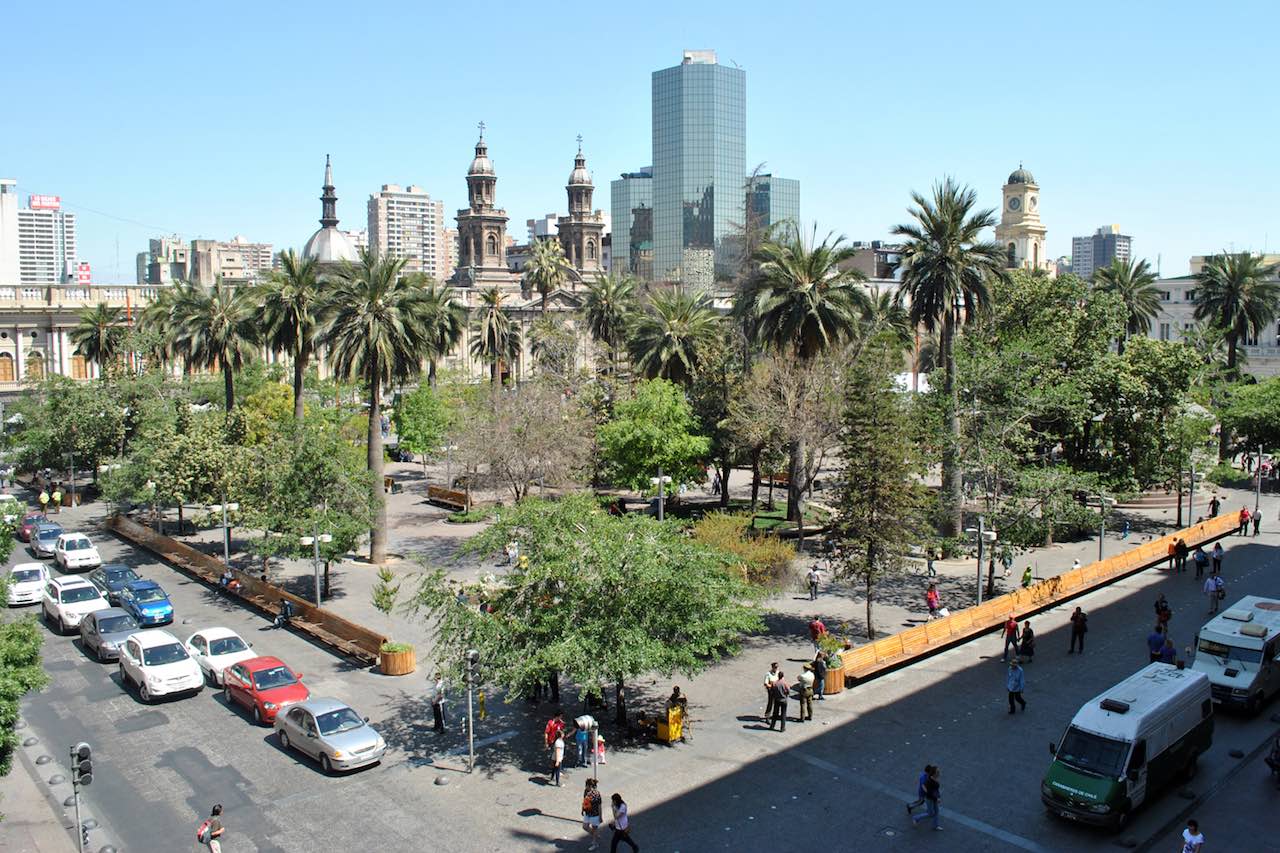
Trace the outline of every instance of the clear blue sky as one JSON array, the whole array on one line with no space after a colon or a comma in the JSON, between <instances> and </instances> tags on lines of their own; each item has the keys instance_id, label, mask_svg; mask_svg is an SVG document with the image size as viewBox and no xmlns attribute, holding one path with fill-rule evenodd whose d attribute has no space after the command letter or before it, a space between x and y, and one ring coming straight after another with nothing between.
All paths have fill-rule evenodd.
<instances>
[{"instance_id":1,"label":"clear blue sky","mask_svg":"<svg viewBox=\"0 0 1280 853\"><path fill-rule=\"evenodd\" d=\"M444 202L448 218L466 201L463 177L482 118L499 175L498 197L522 240L525 220L567 207L563 188L580 132L597 187L596 206L608 210L608 180L650 162L650 72L678 63L682 48L710 48L747 69L748 162L802 181L802 217L853 239L882 239L905 215L909 194L948 173L975 187L984 206L998 206L1000 185L1021 160L1038 178L1051 255L1068 254L1071 236L1119 222L1142 258L1162 255L1165 274L1185 274L1188 256L1225 247L1280 250L1280 114L1275 110L1277 5L1273 0L1207 5L1199 2L923 3L906 4L796 3L352 3L11 4L6 10L0 176L16 178L23 192L58 194L80 214L81 257L92 263L98 281L133 280L133 256L160 232L226 239L235 234L298 249L316 225L324 154L333 154L343 228L364 227L366 197L384 183L419 184Z\"/></svg>"}]
</instances>

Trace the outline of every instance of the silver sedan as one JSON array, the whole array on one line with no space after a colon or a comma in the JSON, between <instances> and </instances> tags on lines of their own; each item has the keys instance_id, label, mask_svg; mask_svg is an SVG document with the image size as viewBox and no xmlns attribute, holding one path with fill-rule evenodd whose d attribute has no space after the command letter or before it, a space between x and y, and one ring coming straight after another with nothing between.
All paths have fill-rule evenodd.
<instances>
[{"instance_id":1,"label":"silver sedan","mask_svg":"<svg viewBox=\"0 0 1280 853\"><path fill-rule=\"evenodd\" d=\"M119 659L120 647L128 636L140 630L138 624L129 613L118 607L112 607L88 613L81 621L79 631L82 645L86 651L92 651L100 662L104 662Z\"/></svg>"},{"instance_id":2,"label":"silver sedan","mask_svg":"<svg viewBox=\"0 0 1280 853\"><path fill-rule=\"evenodd\" d=\"M287 712L277 716L274 724L281 746L286 749L294 748L317 760L326 774L337 770L348 770L377 763L381 760L386 750L386 743L368 721L344 703L336 699L312 697L289 708Z\"/></svg>"}]
</instances>

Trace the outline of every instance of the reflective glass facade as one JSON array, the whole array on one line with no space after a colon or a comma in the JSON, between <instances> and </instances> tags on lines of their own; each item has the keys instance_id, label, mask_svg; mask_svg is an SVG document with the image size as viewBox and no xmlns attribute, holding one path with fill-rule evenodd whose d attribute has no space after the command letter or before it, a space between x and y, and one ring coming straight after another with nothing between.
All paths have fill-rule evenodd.
<instances>
[{"instance_id":1,"label":"reflective glass facade","mask_svg":"<svg viewBox=\"0 0 1280 853\"><path fill-rule=\"evenodd\" d=\"M683 64L652 73L653 198L653 276L659 280L680 280L689 285L710 287L717 276L726 277L732 273L732 247L725 244L742 218L745 169L745 71L716 64L713 55L687 55Z\"/></svg>"},{"instance_id":2,"label":"reflective glass facade","mask_svg":"<svg viewBox=\"0 0 1280 853\"><path fill-rule=\"evenodd\" d=\"M766 175L757 175L749 184L749 203L758 223L763 227L773 226L788 221L798 226L800 221L800 181Z\"/></svg>"},{"instance_id":3,"label":"reflective glass facade","mask_svg":"<svg viewBox=\"0 0 1280 853\"><path fill-rule=\"evenodd\" d=\"M654 238L653 175L651 167L634 173L624 173L621 178L611 182L611 207L613 266L615 270L649 281L653 280Z\"/></svg>"}]
</instances>

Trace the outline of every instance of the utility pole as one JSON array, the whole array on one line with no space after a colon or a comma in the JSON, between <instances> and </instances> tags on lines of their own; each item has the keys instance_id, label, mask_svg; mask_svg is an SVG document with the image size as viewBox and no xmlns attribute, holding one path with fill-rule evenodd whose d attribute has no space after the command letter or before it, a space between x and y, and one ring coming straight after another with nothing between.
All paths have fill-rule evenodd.
<instances>
[{"instance_id":1,"label":"utility pole","mask_svg":"<svg viewBox=\"0 0 1280 853\"><path fill-rule=\"evenodd\" d=\"M1263 446L1260 444L1258 448L1256 471L1255 504L1254 513L1258 514L1260 506L1260 497L1262 477L1262 466Z\"/></svg>"},{"instance_id":2,"label":"utility pole","mask_svg":"<svg viewBox=\"0 0 1280 853\"><path fill-rule=\"evenodd\" d=\"M473 772L475 761L474 728L473 695L475 669L478 661L479 654L477 650L471 649L466 652L466 673L468 728L468 750L469 754L468 773Z\"/></svg>"},{"instance_id":3,"label":"utility pole","mask_svg":"<svg viewBox=\"0 0 1280 853\"><path fill-rule=\"evenodd\" d=\"M1196 473L1194 461L1192 462L1190 468L1190 480L1189 493L1188 514L1186 522L1188 526L1194 523L1194 502L1196 479Z\"/></svg>"}]
</instances>

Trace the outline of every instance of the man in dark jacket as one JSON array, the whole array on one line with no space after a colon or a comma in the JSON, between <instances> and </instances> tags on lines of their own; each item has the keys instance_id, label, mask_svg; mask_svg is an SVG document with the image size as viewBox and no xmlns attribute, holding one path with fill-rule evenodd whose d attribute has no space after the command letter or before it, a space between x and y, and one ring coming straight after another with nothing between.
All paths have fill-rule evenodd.
<instances>
[{"instance_id":1,"label":"man in dark jacket","mask_svg":"<svg viewBox=\"0 0 1280 853\"><path fill-rule=\"evenodd\" d=\"M815 679L814 690L815 697L819 700L824 699L824 689L825 681L828 669L826 656L825 652L819 651L816 655L813 663L813 667Z\"/></svg>"},{"instance_id":2,"label":"man in dark jacket","mask_svg":"<svg viewBox=\"0 0 1280 853\"><path fill-rule=\"evenodd\" d=\"M773 709L769 724L770 731L774 729L774 724L780 722L780 731L785 731L787 706L788 702L790 686L780 669L772 686Z\"/></svg>"}]
</instances>

